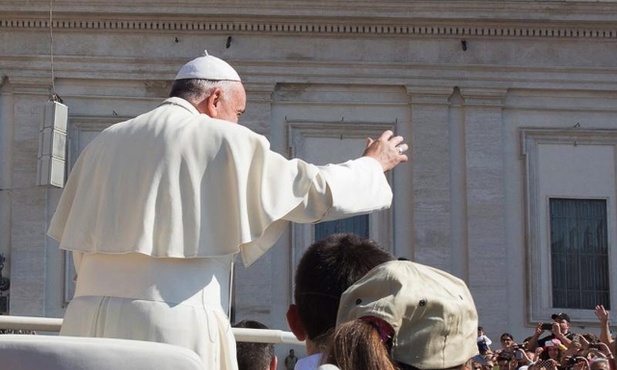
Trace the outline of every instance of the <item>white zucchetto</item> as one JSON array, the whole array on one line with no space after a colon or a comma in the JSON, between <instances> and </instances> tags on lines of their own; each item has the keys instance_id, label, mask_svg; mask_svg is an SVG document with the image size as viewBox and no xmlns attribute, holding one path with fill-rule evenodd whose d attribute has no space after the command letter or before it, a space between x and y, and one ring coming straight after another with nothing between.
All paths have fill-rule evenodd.
<instances>
[{"instance_id":1,"label":"white zucchetto","mask_svg":"<svg viewBox=\"0 0 617 370\"><path fill-rule=\"evenodd\" d=\"M174 80L189 79L203 79L215 81L241 81L240 77L233 67L223 60L207 54L207 50L204 50L204 55L188 62L182 67L174 79Z\"/></svg>"}]
</instances>

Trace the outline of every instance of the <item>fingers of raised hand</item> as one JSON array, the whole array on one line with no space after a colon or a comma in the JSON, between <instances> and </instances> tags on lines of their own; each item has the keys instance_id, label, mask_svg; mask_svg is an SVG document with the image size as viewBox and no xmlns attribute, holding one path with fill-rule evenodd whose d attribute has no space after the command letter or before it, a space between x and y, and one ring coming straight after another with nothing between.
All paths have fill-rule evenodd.
<instances>
[{"instance_id":1,"label":"fingers of raised hand","mask_svg":"<svg viewBox=\"0 0 617 370\"><path fill-rule=\"evenodd\" d=\"M401 154L402 154L408 150L409 148L407 144L404 143L397 146L400 155Z\"/></svg>"},{"instance_id":2,"label":"fingers of raised hand","mask_svg":"<svg viewBox=\"0 0 617 370\"><path fill-rule=\"evenodd\" d=\"M393 136L388 140L392 146L393 145L396 146L403 142L404 138L402 136L398 135L397 136Z\"/></svg>"},{"instance_id":3,"label":"fingers of raised hand","mask_svg":"<svg viewBox=\"0 0 617 370\"><path fill-rule=\"evenodd\" d=\"M379 140L383 140L387 141L391 139L394 134L391 130L387 130L383 132L380 137Z\"/></svg>"}]
</instances>

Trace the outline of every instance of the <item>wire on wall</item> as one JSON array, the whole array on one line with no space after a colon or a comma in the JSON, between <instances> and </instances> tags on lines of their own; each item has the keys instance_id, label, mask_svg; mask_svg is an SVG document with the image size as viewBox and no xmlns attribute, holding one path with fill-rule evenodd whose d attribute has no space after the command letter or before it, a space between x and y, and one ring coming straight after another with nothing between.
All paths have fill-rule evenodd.
<instances>
[{"instance_id":1,"label":"wire on wall","mask_svg":"<svg viewBox=\"0 0 617 370\"><path fill-rule=\"evenodd\" d=\"M53 26L53 0L50 0L49 7L49 17L50 39L50 53L51 75L51 90L52 88L50 100L62 103L62 100L56 92L55 87L54 59L54 49Z\"/></svg>"}]
</instances>

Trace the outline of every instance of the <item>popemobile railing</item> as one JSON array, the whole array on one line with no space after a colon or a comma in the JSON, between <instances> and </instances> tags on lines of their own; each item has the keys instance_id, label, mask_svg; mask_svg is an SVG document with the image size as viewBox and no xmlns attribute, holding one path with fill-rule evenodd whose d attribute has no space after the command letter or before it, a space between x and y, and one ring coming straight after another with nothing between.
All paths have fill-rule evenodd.
<instances>
[{"instance_id":1,"label":"popemobile railing","mask_svg":"<svg viewBox=\"0 0 617 370\"><path fill-rule=\"evenodd\" d=\"M38 332L59 332L63 320L60 318L52 318L38 317L22 316L0 315L0 329L33 331ZM232 328L233 334L238 342L270 343L277 344L288 344L301 345L304 343L296 339L293 333L285 331L272 329L260 329Z\"/></svg>"}]
</instances>

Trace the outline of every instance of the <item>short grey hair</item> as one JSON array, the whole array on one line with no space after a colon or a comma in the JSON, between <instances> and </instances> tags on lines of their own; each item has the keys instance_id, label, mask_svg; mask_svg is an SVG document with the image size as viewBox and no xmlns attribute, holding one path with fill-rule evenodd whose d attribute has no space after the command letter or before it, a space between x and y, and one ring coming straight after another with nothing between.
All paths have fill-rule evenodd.
<instances>
[{"instance_id":1,"label":"short grey hair","mask_svg":"<svg viewBox=\"0 0 617 370\"><path fill-rule=\"evenodd\" d=\"M237 81L196 79L181 79L173 82L169 97L179 97L191 102L198 102L211 95L216 88L220 88L224 97L226 97L233 88L238 82Z\"/></svg>"}]
</instances>

